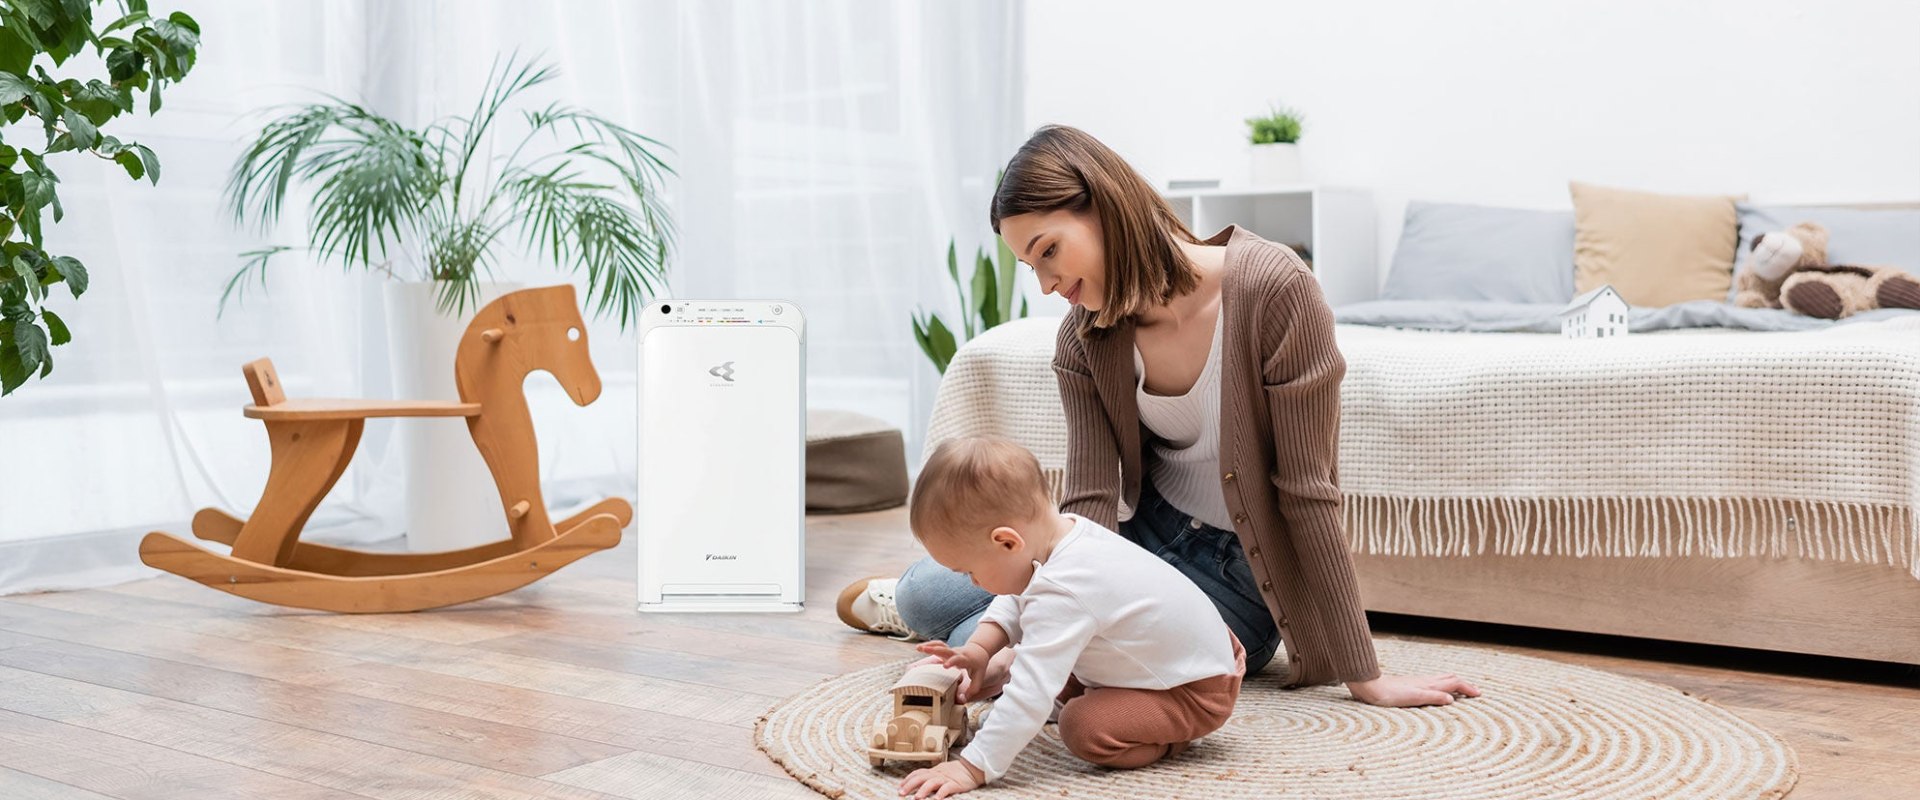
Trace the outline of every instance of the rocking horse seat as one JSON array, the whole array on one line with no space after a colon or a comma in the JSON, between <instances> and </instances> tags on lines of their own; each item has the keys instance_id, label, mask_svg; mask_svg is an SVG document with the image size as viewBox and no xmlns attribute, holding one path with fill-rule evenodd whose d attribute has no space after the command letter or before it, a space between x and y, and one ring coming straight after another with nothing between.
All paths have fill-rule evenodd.
<instances>
[{"instance_id":1,"label":"rocking horse seat","mask_svg":"<svg viewBox=\"0 0 1920 800\"><path fill-rule=\"evenodd\" d=\"M443 401L376 400L322 398L285 399L271 405L246 405L243 410L244 417L269 421L291 421L346 420L382 417L474 417L481 413L481 404Z\"/></svg>"}]
</instances>

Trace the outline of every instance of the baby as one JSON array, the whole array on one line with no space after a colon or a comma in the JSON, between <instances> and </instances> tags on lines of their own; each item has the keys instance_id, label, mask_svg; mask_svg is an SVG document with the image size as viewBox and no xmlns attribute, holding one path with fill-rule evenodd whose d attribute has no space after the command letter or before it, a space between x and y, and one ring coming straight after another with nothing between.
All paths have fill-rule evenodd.
<instances>
[{"instance_id":1,"label":"baby","mask_svg":"<svg viewBox=\"0 0 1920 800\"><path fill-rule=\"evenodd\" d=\"M1040 732L1059 700L1058 734L1070 752L1093 763L1120 768L1137 768L1186 750L1192 740L1217 729L1231 716L1245 672L1245 652L1207 596L1179 571L1137 544L1089 520L1056 510L1036 458L1022 447L998 438L963 438L944 441L928 459L916 483L910 507L910 528L934 560L996 595L972 637L959 648L928 641L920 649L967 673L967 685L982 689L1005 682L1005 689L970 744L955 759L911 773L899 787L902 795L943 797L973 789L1004 776L1015 756ZM993 656L1014 644L1011 660Z\"/></svg>"}]
</instances>

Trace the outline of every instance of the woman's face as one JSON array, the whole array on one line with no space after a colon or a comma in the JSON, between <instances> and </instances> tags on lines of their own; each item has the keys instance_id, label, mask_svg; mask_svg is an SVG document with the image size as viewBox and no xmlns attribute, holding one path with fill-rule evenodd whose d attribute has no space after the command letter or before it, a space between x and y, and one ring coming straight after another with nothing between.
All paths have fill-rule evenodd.
<instances>
[{"instance_id":1,"label":"woman's face","mask_svg":"<svg viewBox=\"0 0 1920 800\"><path fill-rule=\"evenodd\" d=\"M1090 211L1062 210L1035 212L1006 217L1000 221L1001 235L1016 257L1034 270L1043 293L1060 295L1070 302L1096 312L1102 309L1105 295L1105 264L1102 234L1097 215Z\"/></svg>"}]
</instances>

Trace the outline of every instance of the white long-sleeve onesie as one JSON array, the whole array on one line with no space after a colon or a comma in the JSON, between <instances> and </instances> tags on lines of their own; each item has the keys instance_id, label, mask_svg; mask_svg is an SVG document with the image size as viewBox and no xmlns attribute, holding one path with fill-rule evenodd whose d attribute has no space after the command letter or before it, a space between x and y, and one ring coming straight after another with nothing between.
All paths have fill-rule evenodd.
<instances>
[{"instance_id":1,"label":"white long-sleeve onesie","mask_svg":"<svg viewBox=\"0 0 1920 800\"><path fill-rule=\"evenodd\" d=\"M1070 674L1088 688L1115 687L1162 690L1235 671L1235 661L1229 631L1213 603L1189 578L1158 557L1100 524L1070 514L1076 525L1059 540L1045 563L1036 561L1034 575L1022 594L997 596L981 621L999 624L1017 647L1008 684L979 732L961 754L993 781L1004 775L1016 755L1039 733Z\"/></svg>"}]
</instances>

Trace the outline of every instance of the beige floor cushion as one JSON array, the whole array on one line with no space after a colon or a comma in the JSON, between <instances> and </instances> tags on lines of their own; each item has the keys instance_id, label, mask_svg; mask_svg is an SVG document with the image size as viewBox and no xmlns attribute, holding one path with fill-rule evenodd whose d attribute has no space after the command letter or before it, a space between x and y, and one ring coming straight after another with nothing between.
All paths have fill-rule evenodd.
<instances>
[{"instance_id":1,"label":"beige floor cushion","mask_svg":"<svg viewBox=\"0 0 1920 800\"><path fill-rule=\"evenodd\" d=\"M806 504L809 513L847 513L878 510L904 505L909 489L902 432L881 420L849 411L814 409L808 410Z\"/></svg>"}]
</instances>

